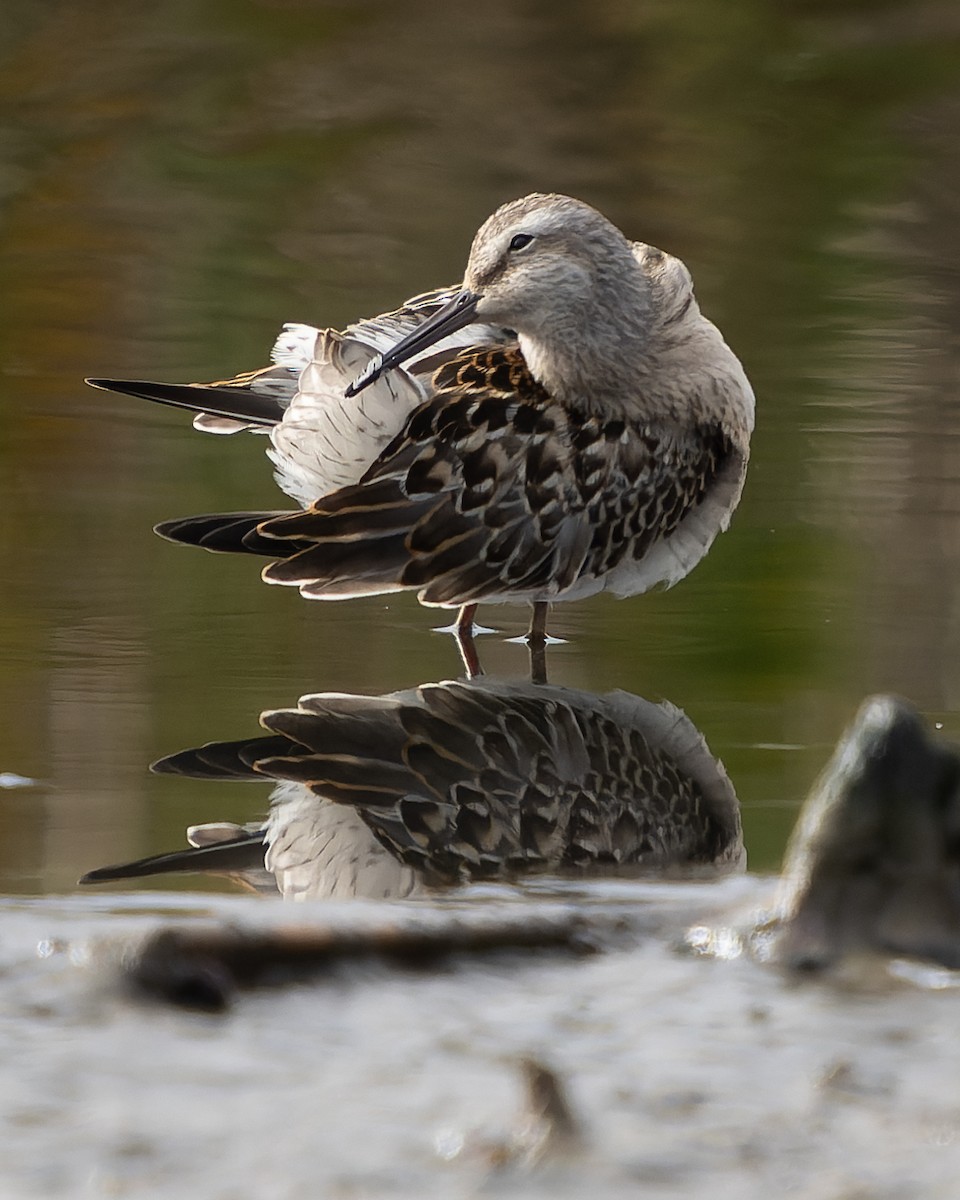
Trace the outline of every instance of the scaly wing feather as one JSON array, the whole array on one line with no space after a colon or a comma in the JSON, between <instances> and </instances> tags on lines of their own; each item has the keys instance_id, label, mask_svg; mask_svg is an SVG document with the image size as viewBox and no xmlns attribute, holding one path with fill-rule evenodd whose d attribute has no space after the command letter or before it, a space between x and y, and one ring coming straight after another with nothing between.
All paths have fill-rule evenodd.
<instances>
[{"instance_id":1,"label":"scaly wing feather","mask_svg":"<svg viewBox=\"0 0 960 1200\"><path fill-rule=\"evenodd\" d=\"M700 502L732 451L723 430L611 419L552 400L530 375L517 347L486 347L462 352L436 374L434 397L414 412L404 428L360 481L320 499L303 513L273 518L258 527L263 538L285 540L303 548L265 568L266 581L299 586L304 595L317 598L344 593L351 579L364 580L366 588L417 589L423 603L451 606L491 598L549 598L569 590L581 579L601 577L628 556L638 561L655 542L668 537Z\"/></svg>"}]
</instances>

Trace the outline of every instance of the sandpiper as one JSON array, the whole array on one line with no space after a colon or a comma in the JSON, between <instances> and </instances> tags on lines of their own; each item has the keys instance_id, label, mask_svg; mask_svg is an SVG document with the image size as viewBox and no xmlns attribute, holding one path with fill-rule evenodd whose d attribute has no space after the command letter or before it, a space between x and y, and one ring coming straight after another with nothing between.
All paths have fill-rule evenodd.
<instances>
[{"instance_id":1,"label":"sandpiper","mask_svg":"<svg viewBox=\"0 0 960 1200\"><path fill-rule=\"evenodd\" d=\"M620 875L667 868L696 873L739 870L744 864L739 805L728 775L691 722L671 703L656 704L622 691L599 695L561 687L484 679L430 684L380 697L322 693L303 697L296 707L263 713L260 720L268 735L210 744L162 759L153 770L195 778L278 781L269 816L261 826L206 825L187 831L195 847L91 872L80 882L95 883L177 871L215 871L235 875L258 889L271 886L289 898L347 897L400 898L434 887L539 874Z\"/></svg>"},{"instance_id":2,"label":"sandpiper","mask_svg":"<svg viewBox=\"0 0 960 1200\"><path fill-rule=\"evenodd\" d=\"M267 582L296 586L308 598L331 600L414 589L423 604L460 609L458 628L468 632L479 602L530 602L535 607L530 640L543 641L548 603L608 590L623 597L674 584L694 567L728 523L742 492L754 419L754 394L739 361L696 304L690 275L681 261L644 243L633 243L591 206L566 196L535 194L504 205L485 222L474 239L461 289L387 351L373 357L345 392L360 405L368 387L393 378L405 385L411 373L397 370L442 346L425 397L356 481L319 496L301 513L235 513L163 522L156 530L173 541L274 557L262 574ZM488 332L480 345L458 346L452 339L480 322Z\"/></svg>"}]
</instances>

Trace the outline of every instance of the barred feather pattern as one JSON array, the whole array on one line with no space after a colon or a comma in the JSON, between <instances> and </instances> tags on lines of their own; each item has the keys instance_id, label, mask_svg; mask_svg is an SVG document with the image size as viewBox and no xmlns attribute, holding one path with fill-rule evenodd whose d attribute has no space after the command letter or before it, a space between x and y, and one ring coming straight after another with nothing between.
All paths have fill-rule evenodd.
<instances>
[{"instance_id":1,"label":"barred feather pattern","mask_svg":"<svg viewBox=\"0 0 960 1200\"><path fill-rule=\"evenodd\" d=\"M602 697L563 688L482 680L429 685L380 698L326 694L303 697L297 708L265 712L260 720L273 737L206 747L202 752L205 774L213 764L231 774L230 758L235 754L245 770L306 789L314 807L331 803L357 813L383 848L428 887L515 877L533 873L614 874L645 868L741 866L742 858L739 807L728 777L688 719L671 704L656 705L622 692ZM304 826L305 794L288 791L274 805L267 827L266 843L291 855L291 815Z\"/></svg>"},{"instance_id":2,"label":"barred feather pattern","mask_svg":"<svg viewBox=\"0 0 960 1200\"><path fill-rule=\"evenodd\" d=\"M640 700L631 715L628 706L555 688L490 692L466 683L418 688L416 702L399 704L393 718L404 734L399 763L377 768L370 759L328 773L336 778L311 781L311 789L323 795L331 785L339 796L354 787L364 820L387 848L431 885L514 878L532 873L614 873L644 867L740 863L739 811L731 787L714 760L712 773L690 772L690 762L673 756L656 736L682 716L676 709L655 713L667 721L638 722ZM259 768L273 775L284 768L276 759L266 759ZM313 771L328 761L321 753L309 758ZM278 726L271 714L265 722L273 729Z\"/></svg>"}]
</instances>

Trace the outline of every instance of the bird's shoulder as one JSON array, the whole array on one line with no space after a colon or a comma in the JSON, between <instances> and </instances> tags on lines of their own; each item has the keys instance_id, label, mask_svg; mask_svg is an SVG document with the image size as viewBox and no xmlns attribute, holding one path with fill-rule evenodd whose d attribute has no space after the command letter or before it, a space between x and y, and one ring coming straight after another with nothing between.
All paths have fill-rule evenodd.
<instances>
[{"instance_id":1,"label":"bird's shoulder","mask_svg":"<svg viewBox=\"0 0 960 1200\"><path fill-rule=\"evenodd\" d=\"M607 414L585 402L559 401L532 375L519 346L474 347L460 352L434 374L432 396L411 415L402 431L367 474L367 479L410 473L420 482L430 475L448 485L465 470L467 474L500 475L526 481L562 476L594 490L616 480L656 487L662 477L676 473L712 476L731 452L731 441L721 424L694 420L686 423L646 414L642 394L630 411Z\"/></svg>"},{"instance_id":2,"label":"bird's shoulder","mask_svg":"<svg viewBox=\"0 0 960 1200\"><path fill-rule=\"evenodd\" d=\"M432 378L431 397L411 417L404 432L411 441L439 439L449 442L464 436L481 427L492 434L515 422L520 408L530 417L551 405L549 393L532 375L518 345L504 346L474 346L461 351L439 367Z\"/></svg>"}]
</instances>

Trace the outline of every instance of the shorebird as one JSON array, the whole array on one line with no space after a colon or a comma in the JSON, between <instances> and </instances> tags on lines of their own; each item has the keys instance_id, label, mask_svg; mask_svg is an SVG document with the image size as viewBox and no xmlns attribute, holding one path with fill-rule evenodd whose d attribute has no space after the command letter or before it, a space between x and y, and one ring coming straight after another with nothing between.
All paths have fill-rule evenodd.
<instances>
[{"instance_id":1,"label":"shorebird","mask_svg":"<svg viewBox=\"0 0 960 1200\"><path fill-rule=\"evenodd\" d=\"M542 644L548 603L609 591L623 597L674 584L692 569L729 522L743 489L754 419L754 394L739 361L696 303L690 274L680 260L644 243L633 243L591 206L566 196L535 194L504 205L485 222L474 239L461 289L385 351L373 356L351 383L341 360L329 365L356 404L386 381L406 395L390 410L400 427L368 464L365 453L354 456L359 478L313 498L304 512L205 515L160 523L156 530L169 540L275 558L263 571L265 581L297 587L308 598L329 600L413 590L425 605L459 609L458 630L468 634L479 602L532 602L531 640ZM355 423L338 430L342 458L352 447ZM273 432L275 458L283 463L291 440ZM485 335L465 348L455 340L480 323ZM308 436L311 454L327 452ZM284 486L304 502L307 491Z\"/></svg>"},{"instance_id":2,"label":"shorebird","mask_svg":"<svg viewBox=\"0 0 960 1200\"><path fill-rule=\"evenodd\" d=\"M202 746L163 759L152 768L160 773L229 780L278 781L268 819L258 827L221 824L194 827L187 835L197 847L90 872L80 883L96 883L178 871L212 871L239 876L258 890L273 887L289 898L345 897L398 898L434 887L539 874L591 876L677 869L710 872L739 869L744 863L739 807L730 779L697 730L678 708L621 692L601 696L562 687L483 680L438 683L377 697L324 693L302 697L296 708L265 712L260 720L269 735Z\"/></svg>"}]
</instances>

